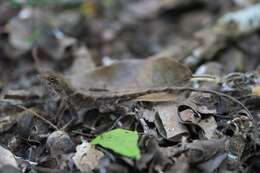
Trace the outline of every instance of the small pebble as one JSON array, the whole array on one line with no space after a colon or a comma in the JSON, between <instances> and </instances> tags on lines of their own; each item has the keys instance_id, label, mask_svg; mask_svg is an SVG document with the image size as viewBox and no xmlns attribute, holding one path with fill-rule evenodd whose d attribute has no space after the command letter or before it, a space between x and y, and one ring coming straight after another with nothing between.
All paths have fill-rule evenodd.
<instances>
[{"instance_id":1,"label":"small pebble","mask_svg":"<svg viewBox=\"0 0 260 173\"><path fill-rule=\"evenodd\" d=\"M56 156L63 154L69 153L74 151L75 150L75 146L73 142L67 133L63 131L56 131L51 134L50 135L47 139L46 145L49 150L51 154L51 155Z\"/></svg>"}]
</instances>

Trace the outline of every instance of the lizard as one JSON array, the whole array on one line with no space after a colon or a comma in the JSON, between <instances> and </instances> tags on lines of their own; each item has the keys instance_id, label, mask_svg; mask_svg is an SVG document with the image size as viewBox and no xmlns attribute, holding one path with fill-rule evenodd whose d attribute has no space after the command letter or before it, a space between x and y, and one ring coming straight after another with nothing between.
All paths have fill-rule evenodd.
<instances>
[{"instance_id":1,"label":"lizard","mask_svg":"<svg viewBox=\"0 0 260 173\"><path fill-rule=\"evenodd\" d=\"M237 104L241 106L247 112L250 119L254 119L253 118L250 112L240 101L235 98L231 96L217 91L211 90L192 88L193 87L179 86L167 87L151 88L140 90L136 90L124 92L105 91L95 92L89 90L89 93L81 93L75 90L68 80L60 74L50 71L45 71L40 74L40 78L46 83L48 87L55 91L62 99L70 105L72 109L78 110L82 108L93 109L98 109L105 105L110 105L114 103L118 103L122 101L126 101L131 100L144 95L149 94L161 92L166 92L170 93L179 91L183 91L202 92L211 94L224 97Z\"/></svg>"}]
</instances>

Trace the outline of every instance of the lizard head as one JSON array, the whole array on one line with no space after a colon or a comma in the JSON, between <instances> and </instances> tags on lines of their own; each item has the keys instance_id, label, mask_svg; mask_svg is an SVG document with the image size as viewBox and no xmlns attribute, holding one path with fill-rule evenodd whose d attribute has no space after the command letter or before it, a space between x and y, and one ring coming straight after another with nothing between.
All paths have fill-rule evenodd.
<instances>
[{"instance_id":1,"label":"lizard head","mask_svg":"<svg viewBox=\"0 0 260 173\"><path fill-rule=\"evenodd\" d=\"M53 89L59 96L66 97L73 94L74 91L72 87L66 79L60 74L58 74L54 72L50 71L45 71L47 72L42 72L39 76L42 81L48 86L46 87Z\"/></svg>"}]
</instances>

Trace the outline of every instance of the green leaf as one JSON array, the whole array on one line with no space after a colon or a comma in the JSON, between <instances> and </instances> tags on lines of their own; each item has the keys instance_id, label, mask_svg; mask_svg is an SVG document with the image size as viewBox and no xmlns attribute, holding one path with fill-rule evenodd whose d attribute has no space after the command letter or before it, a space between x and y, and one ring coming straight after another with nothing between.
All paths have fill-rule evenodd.
<instances>
[{"instance_id":1,"label":"green leaf","mask_svg":"<svg viewBox=\"0 0 260 173\"><path fill-rule=\"evenodd\" d=\"M95 145L96 144L100 145L105 148L110 149L116 153L121 154L121 155L136 159L139 159L140 157L140 151L138 147L138 135L136 131L131 131L123 129L117 129L107 132L104 133L98 136L93 140L92 139L91 144Z\"/></svg>"}]
</instances>

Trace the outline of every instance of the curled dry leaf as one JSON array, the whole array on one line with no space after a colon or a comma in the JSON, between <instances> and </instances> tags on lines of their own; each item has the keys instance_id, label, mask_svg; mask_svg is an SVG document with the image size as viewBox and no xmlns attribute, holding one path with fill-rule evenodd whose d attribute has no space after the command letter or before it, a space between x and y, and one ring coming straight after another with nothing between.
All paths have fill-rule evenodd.
<instances>
[{"instance_id":1,"label":"curled dry leaf","mask_svg":"<svg viewBox=\"0 0 260 173\"><path fill-rule=\"evenodd\" d=\"M155 59L151 59L143 60L127 60L116 63L109 66L101 67L93 71L71 78L70 79L72 86L78 91L85 92L89 92L89 89L93 88L97 89L105 89L113 91L134 90L152 88L158 87L175 86L179 86L187 83L187 81L191 78L192 74L189 68L175 61L171 58L161 58Z\"/></svg>"},{"instance_id":2,"label":"curled dry leaf","mask_svg":"<svg viewBox=\"0 0 260 173\"><path fill-rule=\"evenodd\" d=\"M87 141L82 141L84 142L76 147L76 152L74 157L73 158L74 162L78 169L82 172L89 172L97 167L99 161L103 156L104 154L101 152L95 149L93 145L92 147Z\"/></svg>"},{"instance_id":3,"label":"curled dry leaf","mask_svg":"<svg viewBox=\"0 0 260 173\"><path fill-rule=\"evenodd\" d=\"M217 123L213 116L211 115L206 116L202 116L202 114L200 114L196 108L198 108L193 104L189 103L186 105L184 104L179 106L178 109L179 119L180 117L181 122L187 125L192 125L199 126L200 128L203 132L203 136L204 136L208 139L214 138L217 127Z\"/></svg>"},{"instance_id":4,"label":"curled dry leaf","mask_svg":"<svg viewBox=\"0 0 260 173\"><path fill-rule=\"evenodd\" d=\"M200 120L198 124L203 130L204 132L204 134L207 139L211 139L215 137L216 135L217 124L213 116L209 116L208 118Z\"/></svg>"},{"instance_id":5,"label":"curled dry leaf","mask_svg":"<svg viewBox=\"0 0 260 173\"><path fill-rule=\"evenodd\" d=\"M188 136L189 134L188 129L187 131L186 127L179 123L177 112L177 106L174 104L161 104L159 105L158 105L154 108L157 110L157 114L155 114L155 124L159 132L163 137L173 141L180 141L183 136Z\"/></svg>"}]
</instances>

